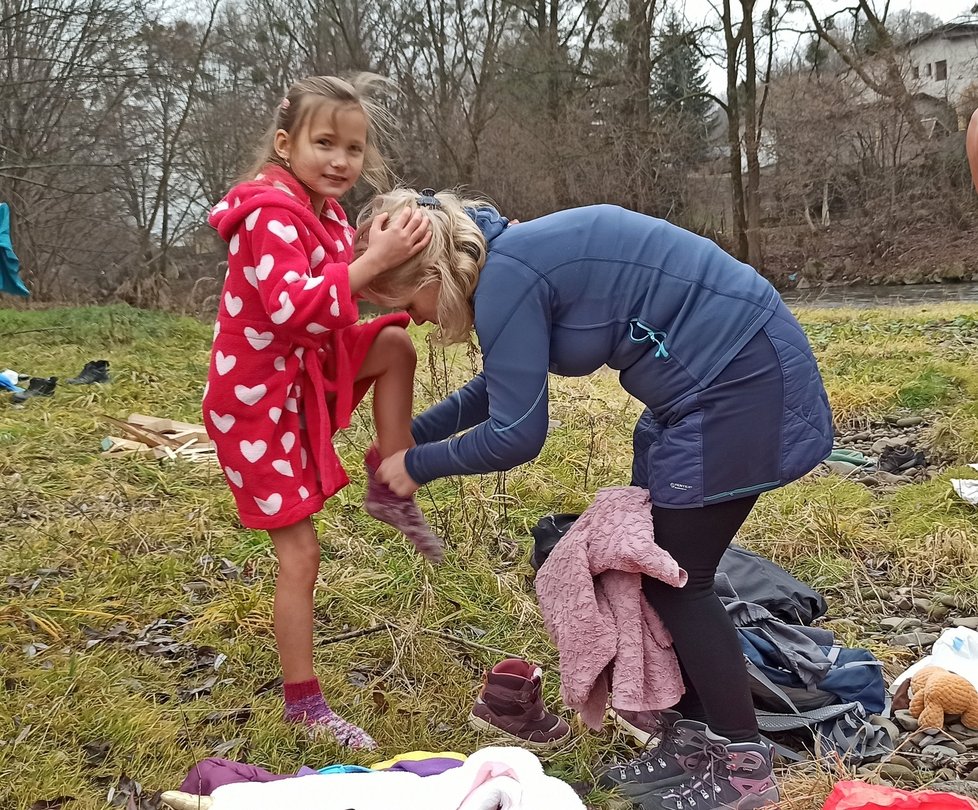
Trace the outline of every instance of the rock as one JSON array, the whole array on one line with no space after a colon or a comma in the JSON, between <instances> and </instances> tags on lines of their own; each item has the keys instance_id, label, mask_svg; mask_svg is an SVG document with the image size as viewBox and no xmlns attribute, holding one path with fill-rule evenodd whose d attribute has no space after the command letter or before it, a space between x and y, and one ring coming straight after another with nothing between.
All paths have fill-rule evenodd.
<instances>
[{"instance_id":1,"label":"rock","mask_svg":"<svg viewBox=\"0 0 978 810\"><path fill-rule=\"evenodd\" d=\"M892 447L901 447L907 444L907 439L904 437L885 437L877 440L871 445L871 453L874 455L878 455L887 448Z\"/></svg>"},{"instance_id":2,"label":"rock","mask_svg":"<svg viewBox=\"0 0 978 810\"><path fill-rule=\"evenodd\" d=\"M829 471L842 477L852 477L854 473L862 469L855 464L849 462L832 460L827 460L822 463L829 469Z\"/></svg>"},{"instance_id":3,"label":"rock","mask_svg":"<svg viewBox=\"0 0 978 810\"><path fill-rule=\"evenodd\" d=\"M880 775L892 781L907 784L912 784L916 783L917 775L914 769L903 765L891 763L883 763L878 770Z\"/></svg>"},{"instance_id":4,"label":"rock","mask_svg":"<svg viewBox=\"0 0 978 810\"><path fill-rule=\"evenodd\" d=\"M930 621L938 622L942 622L945 617L949 614L950 610L947 606L938 604L939 605L933 605L927 612L927 616Z\"/></svg>"},{"instance_id":5,"label":"rock","mask_svg":"<svg viewBox=\"0 0 978 810\"><path fill-rule=\"evenodd\" d=\"M914 770L914 763L908 758L899 754L893 754L886 759L886 762L901 765Z\"/></svg>"},{"instance_id":6,"label":"rock","mask_svg":"<svg viewBox=\"0 0 978 810\"><path fill-rule=\"evenodd\" d=\"M921 424L924 421L922 417L916 416L910 416L897 419L894 423L895 426L899 428L910 427Z\"/></svg>"},{"instance_id":7,"label":"rock","mask_svg":"<svg viewBox=\"0 0 978 810\"><path fill-rule=\"evenodd\" d=\"M950 608L955 608L959 607L958 598L953 595L947 594L938 594L934 597L937 602Z\"/></svg>"},{"instance_id":8,"label":"rock","mask_svg":"<svg viewBox=\"0 0 978 810\"><path fill-rule=\"evenodd\" d=\"M967 748L972 749L978 749L978 736L973 736L962 739L961 741ZM975 770L978 771L978 769Z\"/></svg>"},{"instance_id":9,"label":"rock","mask_svg":"<svg viewBox=\"0 0 978 810\"><path fill-rule=\"evenodd\" d=\"M974 768L966 775L966 780L971 781L978 782L978 768Z\"/></svg>"},{"instance_id":10,"label":"rock","mask_svg":"<svg viewBox=\"0 0 978 810\"><path fill-rule=\"evenodd\" d=\"M931 608L933 603L928 599L919 597L912 599L912 602L914 609L920 612L925 613Z\"/></svg>"},{"instance_id":11,"label":"rock","mask_svg":"<svg viewBox=\"0 0 978 810\"><path fill-rule=\"evenodd\" d=\"M892 646L903 646L911 648L921 648L932 645L939 636L935 633L918 632L920 633L909 633L896 635L890 638L888 643Z\"/></svg>"},{"instance_id":12,"label":"rock","mask_svg":"<svg viewBox=\"0 0 978 810\"><path fill-rule=\"evenodd\" d=\"M946 767L939 770L935 773L935 778L942 781L953 780L957 778L957 773L951 768Z\"/></svg>"},{"instance_id":13,"label":"rock","mask_svg":"<svg viewBox=\"0 0 978 810\"><path fill-rule=\"evenodd\" d=\"M912 609L912 602L907 596L898 596L894 601L894 608L899 611L904 611Z\"/></svg>"},{"instance_id":14,"label":"rock","mask_svg":"<svg viewBox=\"0 0 978 810\"><path fill-rule=\"evenodd\" d=\"M944 744L931 744L922 748L922 754L933 758L939 761L943 761L947 759L956 757L959 752L948 745Z\"/></svg>"},{"instance_id":15,"label":"rock","mask_svg":"<svg viewBox=\"0 0 978 810\"><path fill-rule=\"evenodd\" d=\"M894 711L893 718L897 725L905 731L912 732L917 730L919 726L918 720L910 714L907 709Z\"/></svg>"},{"instance_id":16,"label":"rock","mask_svg":"<svg viewBox=\"0 0 978 810\"><path fill-rule=\"evenodd\" d=\"M978 783L973 781L957 779L932 783L929 788L938 791L956 793L974 799L978 799Z\"/></svg>"},{"instance_id":17,"label":"rock","mask_svg":"<svg viewBox=\"0 0 978 810\"><path fill-rule=\"evenodd\" d=\"M879 469L874 475L879 482L885 484L901 484L909 482L911 480L909 476L890 473Z\"/></svg>"},{"instance_id":18,"label":"rock","mask_svg":"<svg viewBox=\"0 0 978 810\"><path fill-rule=\"evenodd\" d=\"M899 631L915 629L921 626L920 620L910 617L888 617L880 620L879 625L884 629L894 631Z\"/></svg>"},{"instance_id":19,"label":"rock","mask_svg":"<svg viewBox=\"0 0 978 810\"><path fill-rule=\"evenodd\" d=\"M964 627L975 630L978 630L978 617L961 617L953 620L956 626Z\"/></svg>"},{"instance_id":20,"label":"rock","mask_svg":"<svg viewBox=\"0 0 978 810\"><path fill-rule=\"evenodd\" d=\"M948 723L946 717L945 722L945 730L950 734L959 737L966 737L972 732L959 722Z\"/></svg>"}]
</instances>

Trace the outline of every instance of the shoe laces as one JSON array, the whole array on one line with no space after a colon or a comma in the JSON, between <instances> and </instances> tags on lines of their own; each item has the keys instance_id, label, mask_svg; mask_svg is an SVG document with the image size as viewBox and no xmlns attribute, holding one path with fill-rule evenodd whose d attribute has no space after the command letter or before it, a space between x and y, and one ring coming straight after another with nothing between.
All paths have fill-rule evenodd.
<instances>
[{"instance_id":1,"label":"shoe laces","mask_svg":"<svg viewBox=\"0 0 978 810\"><path fill-rule=\"evenodd\" d=\"M725 767L728 757L728 751L723 743L708 743L703 750L704 758L698 771L687 780L676 786L668 796L676 810L701 807L712 808L718 805L717 797L721 790L717 777L720 770Z\"/></svg>"},{"instance_id":2,"label":"shoe laces","mask_svg":"<svg viewBox=\"0 0 978 810\"><path fill-rule=\"evenodd\" d=\"M638 777L643 767L650 774L655 774L658 769L665 768L667 763L663 757L664 749L667 743L676 741L677 735L673 723L661 722L659 728L659 737L650 736L643 749L641 754L618 767L623 779L627 776L626 771L630 770Z\"/></svg>"}]
</instances>

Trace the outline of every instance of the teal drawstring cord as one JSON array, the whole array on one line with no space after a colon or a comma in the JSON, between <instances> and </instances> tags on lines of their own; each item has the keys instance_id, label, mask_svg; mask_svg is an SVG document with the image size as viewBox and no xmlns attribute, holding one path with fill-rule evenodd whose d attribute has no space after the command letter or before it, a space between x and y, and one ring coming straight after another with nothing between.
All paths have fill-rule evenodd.
<instances>
[{"instance_id":1,"label":"teal drawstring cord","mask_svg":"<svg viewBox=\"0 0 978 810\"><path fill-rule=\"evenodd\" d=\"M668 358L669 354L665 344L667 333L656 330L645 324L639 319L632 319L630 322L630 339L635 343L641 343L647 341L652 342L656 347L655 358ZM641 330L641 334L636 335L636 327Z\"/></svg>"}]
</instances>

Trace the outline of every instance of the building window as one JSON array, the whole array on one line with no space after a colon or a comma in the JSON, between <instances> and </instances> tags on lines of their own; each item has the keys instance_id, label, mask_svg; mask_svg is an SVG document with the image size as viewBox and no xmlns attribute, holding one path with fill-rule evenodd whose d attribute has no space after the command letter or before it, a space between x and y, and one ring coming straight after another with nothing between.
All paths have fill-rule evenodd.
<instances>
[{"instance_id":1,"label":"building window","mask_svg":"<svg viewBox=\"0 0 978 810\"><path fill-rule=\"evenodd\" d=\"M929 78L930 77L932 76L932 65L929 63L925 65L925 76Z\"/></svg>"},{"instance_id":2,"label":"building window","mask_svg":"<svg viewBox=\"0 0 978 810\"><path fill-rule=\"evenodd\" d=\"M919 79L920 77L920 70L918 66L914 66L912 69L912 74L914 79Z\"/></svg>"},{"instance_id":3,"label":"building window","mask_svg":"<svg viewBox=\"0 0 978 810\"><path fill-rule=\"evenodd\" d=\"M943 81L947 79L947 62L945 60L935 62L935 79L939 81Z\"/></svg>"}]
</instances>

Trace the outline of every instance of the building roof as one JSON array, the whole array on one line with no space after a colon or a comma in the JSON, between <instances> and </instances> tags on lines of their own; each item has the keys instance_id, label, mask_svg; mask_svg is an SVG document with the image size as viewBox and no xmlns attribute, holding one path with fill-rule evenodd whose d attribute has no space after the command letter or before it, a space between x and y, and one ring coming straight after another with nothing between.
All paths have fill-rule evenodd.
<instances>
[{"instance_id":1,"label":"building roof","mask_svg":"<svg viewBox=\"0 0 978 810\"><path fill-rule=\"evenodd\" d=\"M904 43L903 48L909 48L927 40L936 38L951 39L978 38L978 20L968 20L966 21L950 22L917 36Z\"/></svg>"}]
</instances>

